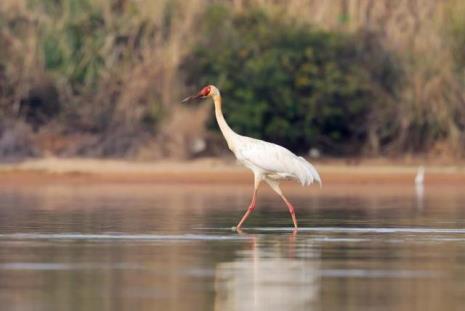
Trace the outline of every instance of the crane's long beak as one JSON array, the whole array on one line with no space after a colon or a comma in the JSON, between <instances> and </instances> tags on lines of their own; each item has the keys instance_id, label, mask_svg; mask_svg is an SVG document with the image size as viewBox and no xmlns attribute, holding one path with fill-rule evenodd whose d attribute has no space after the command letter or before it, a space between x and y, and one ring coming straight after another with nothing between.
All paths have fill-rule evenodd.
<instances>
[{"instance_id":1,"label":"crane's long beak","mask_svg":"<svg viewBox=\"0 0 465 311\"><path fill-rule=\"evenodd\" d=\"M195 96L190 96L182 100L182 103L186 103L194 99Z\"/></svg>"},{"instance_id":2,"label":"crane's long beak","mask_svg":"<svg viewBox=\"0 0 465 311\"><path fill-rule=\"evenodd\" d=\"M186 103L192 101L192 100L196 100L201 99L206 97L201 94L195 94L197 95L190 96L182 100L182 103Z\"/></svg>"}]
</instances>

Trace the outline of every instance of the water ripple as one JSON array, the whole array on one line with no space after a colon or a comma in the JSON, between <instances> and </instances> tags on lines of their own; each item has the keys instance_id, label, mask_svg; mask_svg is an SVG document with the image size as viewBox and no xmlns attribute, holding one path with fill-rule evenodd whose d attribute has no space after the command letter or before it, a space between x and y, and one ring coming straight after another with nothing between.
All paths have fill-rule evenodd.
<instances>
[{"instance_id":1,"label":"water ripple","mask_svg":"<svg viewBox=\"0 0 465 311\"><path fill-rule=\"evenodd\" d=\"M465 234L465 228L418 228L396 227L301 227L296 230L299 232L303 232L348 233L408 233L431 234ZM242 231L247 232L294 232L295 229L291 227L249 227L247 228L242 228ZM220 230L224 231L226 230L230 231L232 228L196 228L199 230Z\"/></svg>"},{"instance_id":2,"label":"water ripple","mask_svg":"<svg viewBox=\"0 0 465 311\"><path fill-rule=\"evenodd\" d=\"M119 240L142 241L211 241L234 240L240 240L249 239L245 236L233 235L216 235L194 234L164 235L166 234L128 234L112 233L94 234L72 233L13 233L11 234L0 234L0 240Z\"/></svg>"}]
</instances>

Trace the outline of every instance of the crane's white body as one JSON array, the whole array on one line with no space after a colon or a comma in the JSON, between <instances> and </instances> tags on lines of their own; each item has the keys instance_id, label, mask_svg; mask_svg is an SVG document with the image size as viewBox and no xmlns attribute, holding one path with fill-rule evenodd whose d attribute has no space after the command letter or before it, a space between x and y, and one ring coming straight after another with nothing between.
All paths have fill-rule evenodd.
<instances>
[{"instance_id":1,"label":"crane's white body","mask_svg":"<svg viewBox=\"0 0 465 311\"><path fill-rule=\"evenodd\" d=\"M320 176L314 167L303 158L297 156L287 149L281 146L263 141L247 137L239 137L240 145L234 153L238 160L245 166L253 171L255 175L261 176L266 180L279 181L285 179L295 179L305 186L311 184L315 181L321 183Z\"/></svg>"},{"instance_id":2,"label":"crane's white body","mask_svg":"<svg viewBox=\"0 0 465 311\"><path fill-rule=\"evenodd\" d=\"M296 155L287 149L279 145L248 137L237 134L227 124L222 113L221 106L221 97L218 89L212 86L212 95L215 105L215 115L219 126L228 144L229 149L232 151L240 163L254 172L256 183L262 180L266 181L276 190L279 181L286 179L293 179L298 181L304 186L309 185L316 181L321 184L321 179L315 167L303 158Z\"/></svg>"},{"instance_id":3,"label":"crane's white body","mask_svg":"<svg viewBox=\"0 0 465 311\"><path fill-rule=\"evenodd\" d=\"M248 209L236 227L238 230L251 212L255 209L256 203L256 194L261 181L267 182L274 191L279 194L288 207L295 228L297 228L297 220L295 214L294 208L284 195L279 186L280 181L286 179L293 179L298 181L303 185L309 185L316 181L321 185L321 180L319 174L313 166L303 158L296 155L284 147L271 143L240 135L234 132L229 126L225 120L222 111L221 95L218 89L214 85L210 85L203 88L197 95L186 98L183 102L198 98L212 97L215 105L215 116L222 133L226 140L229 148L234 154L240 163L251 170L254 174L255 179L253 197Z\"/></svg>"}]
</instances>

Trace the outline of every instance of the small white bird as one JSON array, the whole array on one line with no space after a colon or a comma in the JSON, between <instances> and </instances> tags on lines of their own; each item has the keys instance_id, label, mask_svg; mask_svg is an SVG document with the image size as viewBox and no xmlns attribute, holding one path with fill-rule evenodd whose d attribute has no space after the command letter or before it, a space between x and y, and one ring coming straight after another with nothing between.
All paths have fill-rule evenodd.
<instances>
[{"instance_id":1,"label":"small white bird","mask_svg":"<svg viewBox=\"0 0 465 311\"><path fill-rule=\"evenodd\" d=\"M415 178L415 184L418 185L422 185L424 184L424 180L425 170L424 166L419 166L417 170L417 172Z\"/></svg>"},{"instance_id":2,"label":"small white bird","mask_svg":"<svg viewBox=\"0 0 465 311\"><path fill-rule=\"evenodd\" d=\"M243 223L256 207L256 196L259 185L263 181L267 182L272 189L281 197L287 206L291 215L295 229L297 226L297 221L294 209L292 205L283 194L279 186L280 181L288 179L292 179L297 181L306 186L316 181L321 185L321 180L319 174L313 166L303 158L296 155L284 147L271 143L237 134L229 127L224 118L222 111L222 105L220 92L214 85L208 85L200 90L197 94L184 99L183 102L187 102L194 99L201 99L209 97L213 98L215 109L215 116L221 131L225 138L229 148L234 154L240 163L252 170L254 177L254 190L251 202L246 212L236 227L236 229L240 229Z\"/></svg>"}]
</instances>

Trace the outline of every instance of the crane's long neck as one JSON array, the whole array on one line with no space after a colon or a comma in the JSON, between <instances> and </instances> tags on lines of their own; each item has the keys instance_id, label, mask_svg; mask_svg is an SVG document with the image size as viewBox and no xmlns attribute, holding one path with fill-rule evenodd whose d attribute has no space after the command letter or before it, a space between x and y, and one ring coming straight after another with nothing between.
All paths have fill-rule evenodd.
<instances>
[{"instance_id":1,"label":"crane's long neck","mask_svg":"<svg viewBox=\"0 0 465 311\"><path fill-rule=\"evenodd\" d=\"M226 122L223 115L222 111L222 107L221 96L219 95L214 95L213 97L215 108L215 115L216 119L221 131L227 142L229 147L231 148L232 147L233 139L237 134L232 130Z\"/></svg>"}]
</instances>

